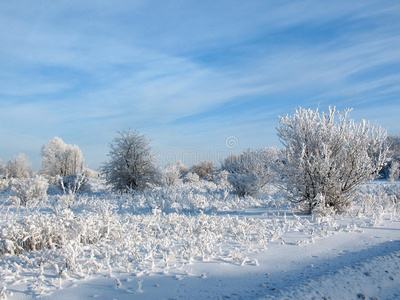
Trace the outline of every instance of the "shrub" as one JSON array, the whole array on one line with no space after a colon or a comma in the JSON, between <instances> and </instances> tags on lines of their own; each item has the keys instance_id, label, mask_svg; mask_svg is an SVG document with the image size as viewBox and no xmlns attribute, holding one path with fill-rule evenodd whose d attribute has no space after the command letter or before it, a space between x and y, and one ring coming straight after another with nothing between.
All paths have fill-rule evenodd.
<instances>
[{"instance_id":1,"label":"shrub","mask_svg":"<svg viewBox=\"0 0 400 300\"><path fill-rule=\"evenodd\" d=\"M389 181L393 181L399 178L398 171L395 167L399 168L400 162L400 137L398 136L388 136L386 143L386 144L383 146L388 147L390 155L389 159L388 159L386 164L382 169L379 174L382 178L385 178L389 180Z\"/></svg>"},{"instance_id":2,"label":"shrub","mask_svg":"<svg viewBox=\"0 0 400 300\"><path fill-rule=\"evenodd\" d=\"M386 137L385 131L378 127L373 127L364 120L359 125L348 119L348 109L342 114L336 112L335 108L329 108L329 113L320 114L318 110L314 111L300 108L291 116L280 117L280 125L277 129L279 138L285 147L283 158L284 166L282 172L284 176L282 188L286 191L289 199L296 203L303 204L303 208L306 212L310 213L318 203L318 199L324 199L324 205L328 207L334 207L336 212L346 209L351 203L355 191L365 182L374 178L386 160L387 148L383 147Z\"/></svg>"},{"instance_id":3,"label":"shrub","mask_svg":"<svg viewBox=\"0 0 400 300\"><path fill-rule=\"evenodd\" d=\"M235 193L241 197L243 197L247 195L252 196L256 196L259 194L260 190L260 178L254 173L250 174L252 175L248 175L237 173L233 173L228 176L228 180L229 182L232 186L235 191Z\"/></svg>"},{"instance_id":4,"label":"shrub","mask_svg":"<svg viewBox=\"0 0 400 300\"><path fill-rule=\"evenodd\" d=\"M182 161L179 160L174 163L168 163L165 169L164 174L164 181L165 181L167 185L172 186L177 184L179 180L180 179L181 179L189 172L189 168L185 166L182 162Z\"/></svg>"},{"instance_id":5,"label":"shrub","mask_svg":"<svg viewBox=\"0 0 400 300\"><path fill-rule=\"evenodd\" d=\"M206 161L202 161L197 164L194 164L191 169L191 171L199 176L199 178L203 178L213 172L213 162Z\"/></svg>"},{"instance_id":6,"label":"shrub","mask_svg":"<svg viewBox=\"0 0 400 300\"><path fill-rule=\"evenodd\" d=\"M183 180L184 183L192 183L197 182L201 179L199 177L196 173L192 173L190 172L186 174Z\"/></svg>"},{"instance_id":7,"label":"shrub","mask_svg":"<svg viewBox=\"0 0 400 300\"><path fill-rule=\"evenodd\" d=\"M31 166L26 157L25 154L20 154L16 156L15 155L14 160L10 160L6 168L6 177L15 178L29 178L30 176Z\"/></svg>"},{"instance_id":8,"label":"shrub","mask_svg":"<svg viewBox=\"0 0 400 300\"><path fill-rule=\"evenodd\" d=\"M267 148L260 150L253 150L249 149L238 155L230 155L221 163L221 169L226 171L233 175L236 174L239 176L230 176L228 179L234 188L237 194L244 196L243 191L248 190L253 195L257 194L261 189L271 182L275 175L274 166L278 160L278 154L279 150L276 148ZM245 181L240 184L236 181L241 178ZM249 184L250 186L246 188L242 185ZM257 183L258 187L253 186ZM259 178L256 181L255 178Z\"/></svg>"},{"instance_id":9,"label":"shrub","mask_svg":"<svg viewBox=\"0 0 400 300\"><path fill-rule=\"evenodd\" d=\"M180 177L181 178L182 178L189 172L189 168L186 166L185 166L181 160L177 160L175 163L178 169L179 169Z\"/></svg>"},{"instance_id":10,"label":"shrub","mask_svg":"<svg viewBox=\"0 0 400 300\"><path fill-rule=\"evenodd\" d=\"M106 176L107 183L111 184L114 189L125 191L130 189L137 190L143 190L160 184L162 180L161 173L155 163L155 157L151 152L150 142L146 140L145 135L140 135L138 131L125 130L121 132L118 132L119 136L113 139L109 146L110 150L108 156L110 157L110 161L105 163L101 170Z\"/></svg>"},{"instance_id":11,"label":"shrub","mask_svg":"<svg viewBox=\"0 0 400 300\"><path fill-rule=\"evenodd\" d=\"M19 200L21 205L25 205L29 201L41 198L47 198L47 194L48 182L45 178L37 174L34 178L27 178L20 179L16 178L12 178L10 182L10 186L15 195Z\"/></svg>"},{"instance_id":12,"label":"shrub","mask_svg":"<svg viewBox=\"0 0 400 300\"><path fill-rule=\"evenodd\" d=\"M166 167L164 173L164 179L167 185L169 186L173 186L177 184L179 180L181 173L180 175L180 171L177 165L175 164L169 163Z\"/></svg>"},{"instance_id":13,"label":"shrub","mask_svg":"<svg viewBox=\"0 0 400 300\"><path fill-rule=\"evenodd\" d=\"M228 178L230 174L228 171L224 170L220 170L214 174L213 175L212 181L217 185L222 187L226 187L230 185L229 184Z\"/></svg>"},{"instance_id":14,"label":"shrub","mask_svg":"<svg viewBox=\"0 0 400 300\"><path fill-rule=\"evenodd\" d=\"M65 193L76 193L77 191L86 189L88 186L87 181L88 183L88 178L83 174L82 174L77 173L73 174L62 177L59 178L59 184Z\"/></svg>"},{"instance_id":15,"label":"shrub","mask_svg":"<svg viewBox=\"0 0 400 300\"><path fill-rule=\"evenodd\" d=\"M41 156L42 154L42 173L50 177L61 176L65 176L77 173L82 173L84 166L84 161L82 153L80 149L75 145L69 145L65 143L59 138L55 137L42 147Z\"/></svg>"}]
</instances>

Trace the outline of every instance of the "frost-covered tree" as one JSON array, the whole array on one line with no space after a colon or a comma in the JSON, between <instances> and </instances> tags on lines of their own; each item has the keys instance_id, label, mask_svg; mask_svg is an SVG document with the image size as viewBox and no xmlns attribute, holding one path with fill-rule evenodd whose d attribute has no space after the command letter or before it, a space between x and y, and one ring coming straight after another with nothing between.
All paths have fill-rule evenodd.
<instances>
[{"instance_id":1,"label":"frost-covered tree","mask_svg":"<svg viewBox=\"0 0 400 300\"><path fill-rule=\"evenodd\" d=\"M272 147L259 150L253 150L249 149L238 155L229 155L221 164L221 169L225 170L231 174L228 178L228 180L232 185L240 196L249 195L255 196L258 192L272 180L274 176L274 166L279 158L278 154L280 150Z\"/></svg>"},{"instance_id":2,"label":"frost-covered tree","mask_svg":"<svg viewBox=\"0 0 400 300\"><path fill-rule=\"evenodd\" d=\"M138 190L143 190L147 188L150 188L161 183L162 179L161 173L155 162L156 158L151 152L150 142L146 139L144 135L140 135L138 131L125 130L121 132L118 132L118 136L111 142L109 146L110 150L108 154L110 160L103 165L102 171L106 176L107 182L112 185L115 190L127 190L131 189Z\"/></svg>"},{"instance_id":3,"label":"frost-covered tree","mask_svg":"<svg viewBox=\"0 0 400 300\"><path fill-rule=\"evenodd\" d=\"M310 212L319 204L317 199L324 199L325 207L333 207L335 211L341 211L347 208L351 203L354 191L367 181L374 178L386 160L387 148L383 147L386 137L386 133L381 127L374 127L364 120L359 124L348 118L349 109L342 114L330 107L328 113L321 113L317 110L298 108L292 116L287 115L280 118L280 125L277 129L279 138L285 147L283 158L284 165L282 172L284 177L282 186L292 201L303 204L304 211Z\"/></svg>"},{"instance_id":4,"label":"frost-covered tree","mask_svg":"<svg viewBox=\"0 0 400 300\"><path fill-rule=\"evenodd\" d=\"M84 161L82 153L78 146L74 145L69 145L57 137L55 137L43 146L41 151L42 157L42 173L47 175L51 177L58 176L63 176L71 175L77 173L82 173L84 169Z\"/></svg>"},{"instance_id":5,"label":"frost-covered tree","mask_svg":"<svg viewBox=\"0 0 400 300\"><path fill-rule=\"evenodd\" d=\"M21 153L14 157L14 159L9 161L6 168L6 172L8 177L13 178L29 178L30 176L31 169L31 165L28 160L25 154Z\"/></svg>"}]
</instances>

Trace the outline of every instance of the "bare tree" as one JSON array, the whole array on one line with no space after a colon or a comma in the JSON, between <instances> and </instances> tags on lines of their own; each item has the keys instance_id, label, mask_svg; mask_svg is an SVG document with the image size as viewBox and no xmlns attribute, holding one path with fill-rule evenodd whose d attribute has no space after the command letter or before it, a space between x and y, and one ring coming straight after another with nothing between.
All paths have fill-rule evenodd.
<instances>
[{"instance_id":1,"label":"bare tree","mask_svg":"<svg viewBox=\"0 0 400 300\"><path fill-rule=\"evenodd\" d=\"M117 133L119 134L109 145L110 149L109 154L110 160L103 165L102 171L106 176L107 182L112 185L115 190L127 190L132 189L137 190L141 190L152 187L161 183L162 179L161 173L155 163L155 157L151 152L150 142L146 140L145 135L140 135L138 131L125 130Z\"/></svg>"},{"instance_id":2,"label":"bare tree","mask_svg":"<svg viewBox=\"0 0 400 300\"><path fill-rule=\"evenodd\" d=\"M359 124L348 118L349 109L341 114L334 108L329 108L329 113L319 113L318 109L314 111L309 109L298 108L292 116L287 115L280 118L280 125L277 129L279 138L286 148L283 157L284 166L282 170L284 177L282 186L291 200L295 202L304 204L303 209L310 213L316 205L322 206L317 199L324 199L324 207L333 207L335 211L341 211L347 208L351 203L353 192L361 185L367 181L374 178L386 160L388 151L385 146L386 133L381 127L374 127L364 120Z\"/></svg>"}]
</instances>

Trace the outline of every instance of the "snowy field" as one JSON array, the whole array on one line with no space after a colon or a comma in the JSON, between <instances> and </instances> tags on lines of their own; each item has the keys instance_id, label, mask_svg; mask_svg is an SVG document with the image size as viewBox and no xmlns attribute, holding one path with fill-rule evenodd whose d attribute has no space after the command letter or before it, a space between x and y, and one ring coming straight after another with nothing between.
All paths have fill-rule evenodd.
<instances>
[{"instance_id":1,"label":"snowy field","mask_svg":"<svg viewBox=\"0 0 400 300\"><path fill-rule=\"evenodd\" d=\"M10 190L4 189L0 194L0 239L0 299L29 299L33 298L52 299L400 299L400 182L378 181L365 185L358 194L350 212L332 217L321 214L307 215L298 214L272 187L262 198L240 198L230 193L226 187L205 181L162 188L135 194L119 194L110 192L100 180L91 179L91 190L74 194L64 194L56 188L49 189L47 199L29 202L27 207L18 206Z\"/></svg>"}]
</instances>

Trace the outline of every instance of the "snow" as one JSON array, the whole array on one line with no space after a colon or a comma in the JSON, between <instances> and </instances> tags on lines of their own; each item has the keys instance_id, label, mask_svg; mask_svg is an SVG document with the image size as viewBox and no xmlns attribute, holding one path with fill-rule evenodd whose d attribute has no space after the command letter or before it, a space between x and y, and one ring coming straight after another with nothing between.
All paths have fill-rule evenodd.
<instances>
[{"instance_id":1,"label":"snow","mask_svg":"<svg viewBox=\"0 0 400 300\"><path fill-rule=\"evenodd\" d=\"M4 254L0 258L0 299L245 299L400 299L400 219L397 200L400 182L390 183L377 181L365 186L358 197L361 201L355 204L352 212L335 216L316 216L296 215L273 191L263 199L246 198L239 206L228 203L236 198L225 195L225 206L219 203L220 191L210 183L191 187L192 199L199 195L201 210L191 201L191 211L173 206L165 206L171 211L144 210L144 205L153 205L155 201L145 202L144 198L163 194L159 191L145 196L136 195L113 208L116 197L109 200L109 219L116 224L120 221L130 230L137 224L137 236L147 238L138 244L131 242L130 246L146 259L125 261L127 248L111 233L107 240L101 240L95 245L79 245L71 234L71 240L65 239L65 249L43 249L18 255ZM101 209L108 194L101 196L102 184L92 182L93 190L91 195L76 196L68 204L70 208L63 207L64 215L68 212L70 216L54 215L52 210L61 210L65 202L58 201L66 196L52 195L43 207L38 204L30 209L16 208L7 201L8 194L4 191L0 196L3 200L1 212L2 243L7 232L7 223L30 217L32 221L29 228L35 225L36 215L45 225L46 216L55 224L54 216L60 216L60 224L52 226L61 230L61 223L72 222L88 229L92 218L106 216ZM62 269L61 260L74 253L82 264L81 270ZM188 245L186 250L182 245L186 238L182 230L190 224L193 228L193 240L197 245ZM150 235L139 228L156 221L159 228L158 237ZM171 253L162 255L161 242L174 249L174 257ZM131 223L118 209L132 208ZM169 189L172 199L176 190L188 188L183 186ZM208 204L204 204L204 191L209 193ZM120 237L129 237L121 225ZM208 247L209 251L202 258L199 253ZM94 200L100 212L96 212L91 205ZM159 245L147 253L146 246ZM178 235L170 231L174 227Z\"/></svg>"}]
</instances>

